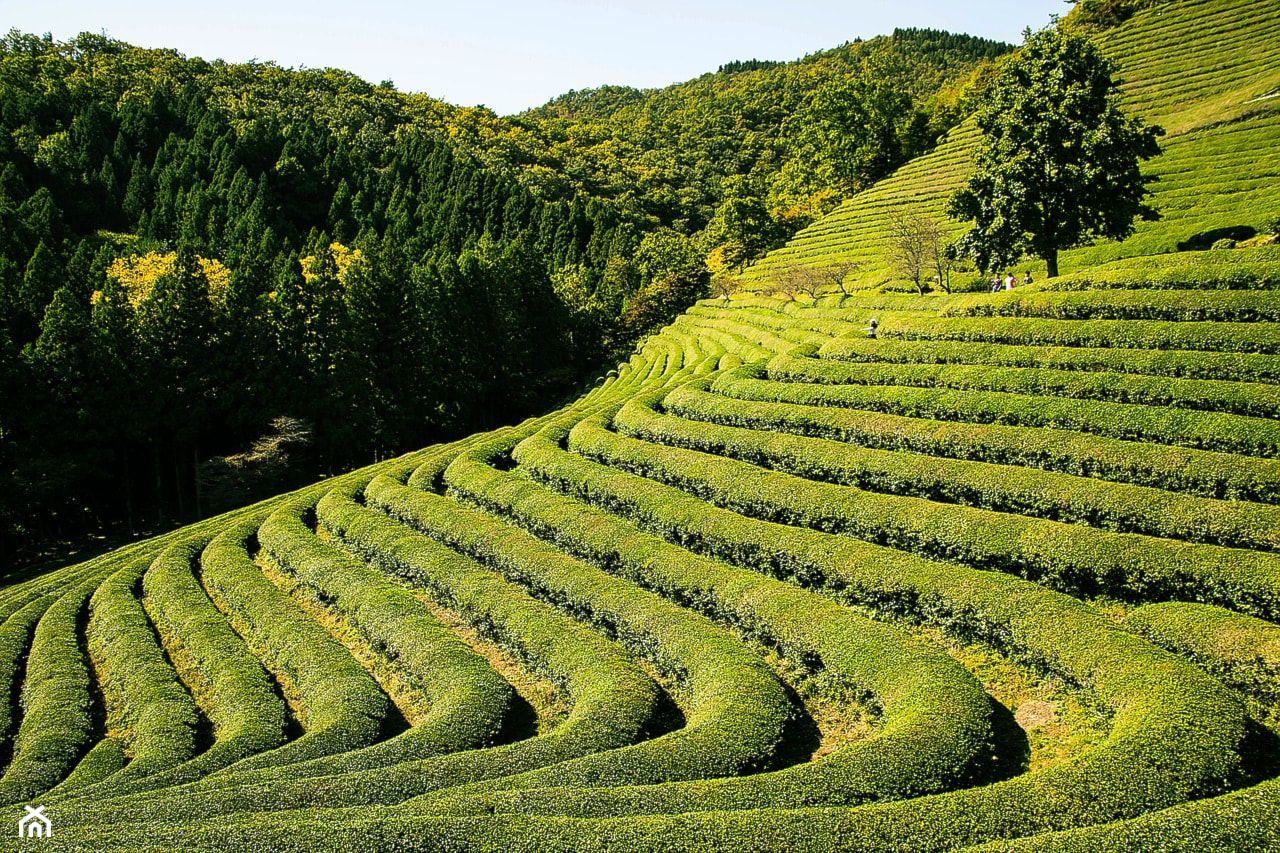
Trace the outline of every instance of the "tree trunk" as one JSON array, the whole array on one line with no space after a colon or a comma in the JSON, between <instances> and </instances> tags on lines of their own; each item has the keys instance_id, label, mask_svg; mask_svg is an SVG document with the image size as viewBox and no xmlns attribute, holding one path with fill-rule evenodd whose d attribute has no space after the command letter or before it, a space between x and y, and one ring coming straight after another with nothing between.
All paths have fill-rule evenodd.
<instances>
[{"instance_id":1,"label":"tree trunk","mask_svg":"<svg viewBox=\"0 0 1280 853\"><path fill-rule=\"evenodd\" d=\"M1045 259L1047 266L1047 278L1053 278L1058 276L1058 265L1057 250L1055 249L1046 253Z\"/></svg>"},{"instance_id":2,"label":"tree trunk","mask_svg":"<svg viewBox=\"0 0 1280 853\"><path fill-rule=\"evenodd\" d=\"M193 442L192 455L192 473L194 488L196 520L203 519L201 469L199 457L198 441Z\"/></svg>"},{"instance_id":3,"label":"tree trunk","mask_svg":"<svg viewBox=\"0 0 1280 853\"><path fill-rule=\"evenodd\" d=\"M180 521L187 517L185 496L181 476L180 442L175 435L172 447L172 469L175 491L177 511L177 516Z\"/></svg>"},{"instance_id":4,"label":"tree trunk","mask_svg":"<svg viewBox=\"0 0 1280 853\"><path fill-rule=\"evenodd\" d=\"M131 536L136 533L134 519L133 500L130 464L130 454L127 448L123 455L123 462L124 472L123 477L125 506L128 529Z\"/></svg>"},{"instance_id":5,"label":"tree trunk","mask_svg":"<svg viewBox=\"0 0 1280 853\"><path fill-rule=\"evenodd\" d=\"M159 438L153 438L153 456L155 480L155 488L158 522L162 527L165 522L165 518L163 502L163 472L160 453Z\"/></svg>"}]
</instances>

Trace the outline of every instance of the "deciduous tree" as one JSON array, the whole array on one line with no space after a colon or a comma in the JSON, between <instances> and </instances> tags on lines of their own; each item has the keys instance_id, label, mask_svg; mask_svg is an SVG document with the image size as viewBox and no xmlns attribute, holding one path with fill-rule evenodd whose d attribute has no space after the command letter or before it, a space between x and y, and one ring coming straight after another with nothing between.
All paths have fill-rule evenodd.
<instances>
[{"instance_id":1,"label":"deciduous tree","mask_svg":"<svg viewBox=\"0 0 1280 853\"><path fill-rule=\"evenodd\" d=\"M1144 201L1151 178L1140 173L1140 161L1160 154L1157 137L1162 131L1122 112L1112 64L1092 41L1080 35L1046 30L1026 35L1024 47L992 85L976 118L983 135L975 171L967 185L952 197L948 211L953 217L975 221L974 227L958 241L958 248L985 270L1008 266L1029 252L1047 261L1049 278L1058 275L1058 251L1085 244L1097 238L1122 239L1133 233L1135 219L1156 219L1159 214Z\"/></svg>"}]
</instances>

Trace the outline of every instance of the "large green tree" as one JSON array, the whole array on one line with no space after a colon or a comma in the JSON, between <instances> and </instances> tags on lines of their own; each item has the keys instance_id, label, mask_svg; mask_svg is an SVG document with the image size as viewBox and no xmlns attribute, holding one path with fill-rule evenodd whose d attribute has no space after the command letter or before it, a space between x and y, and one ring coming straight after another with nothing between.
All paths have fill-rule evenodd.
<instances>
[{"instance_id":1,"label":"large green tree","mask_svg":"<svg viewBox=\"0 0 1280 853\"><path fill-rule=\"evenodd\" d=\"M1058 251L1089 243L1096 238L1123 239L1133 232L1136 219L1158 219L1158 213L1146 203L1148 177L1141 174L1140 161L1161 153L1156 137L1163 131L1121 111L1112 64L1087 37L1051 29L1027 35L1023 49L1011 60L993 84L975 118L983 135L973 176L951 199L949 213L955 218L975 221L974 227L961 238L957 247L985 270L1008 266L1029 253L1046 261L1050 278L1058 274Z\"/></svg>"}]
</instances>

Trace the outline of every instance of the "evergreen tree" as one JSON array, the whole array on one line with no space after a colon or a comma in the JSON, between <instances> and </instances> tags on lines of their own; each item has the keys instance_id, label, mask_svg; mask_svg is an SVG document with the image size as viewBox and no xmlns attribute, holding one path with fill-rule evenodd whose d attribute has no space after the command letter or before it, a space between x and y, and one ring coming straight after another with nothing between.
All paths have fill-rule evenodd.
<instances>
[{"instance_id":1,"label":"evergreen tree","mask_svg":"<svg viewBox=\"0 0 1280 853\"><path fill-rule=\"evenodd\" d=\"M49 389L52 398L60 407L63 415L72 415L72 427L79 426L90 354L90 318L86 303L72 287L62 287L57 290L44 315L40 335L30 353L34 371L43 387Z\"/></svg>"},{"instance_id":2,"label":"evergreen tree","mask_svg":"<svg viewBox=\"0 0 1280 853\"><path fill-rule=\"evenodd\" d=\"M54 252L42 238L27 264L19 291L18 298L28 322L27 326L29 337L34 337L46 308L52 300L55 293L64 281L66 271Z\"/></svg>"}]
</instances>

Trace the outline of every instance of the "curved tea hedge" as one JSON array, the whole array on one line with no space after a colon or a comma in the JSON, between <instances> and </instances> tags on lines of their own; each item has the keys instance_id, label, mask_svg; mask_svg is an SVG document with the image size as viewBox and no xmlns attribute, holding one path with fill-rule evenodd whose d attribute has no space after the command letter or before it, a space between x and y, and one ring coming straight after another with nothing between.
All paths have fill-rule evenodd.
<instances>
[{"instance_id":1,"label":"curved tea hedge","mask_svg":"<svg viewBox=\"0 0 1280 853\"><path fill-rule=\"evenodd\" d=\"M0 799L15 821L27 806L44 806L56 833L22 848L69 851L431 851L435 853L811 853L999 851L1231 853L1280 850L1280 320L1275 249L1187 252L1085 266L1129 250L1107 243L1063 254L1068 276L1001 294L828 293L812 301L749 294L698 303L566 407L525 422L395 458L84 562L0 586ZM1149 250L1240 222L1229 205L1267 206L1264 156L1279 145L1280 12L1240 0L1181 0L1140 11L1099 38L1128 58L1126 96L1173 129L1159 187L1169 216L1133 238ZM751 275L797 258L862 261L848 283L879 283L881 238L839 241L909 204L940 211L943 183L962 180L975 129L964 125L932 155L813 228ZM1250 171L1248 188L1232 187L1231 170ZM1230 139L1254 153L1213 152Z\"/></svg>"},{"instance_id":2,"label":"curved tea hedge","mask_svg":"<svg viewBox=\"0 0 1280 853\"><path fill-rule=\"evenodd\" d=\"M0 674L23 686L5 706L14 748L0 786L11 804L42 795L57 824L54 849L202 850L247 849L604 850L1036 850L1265 848L1275 835L1280 629L1280 470L1273 459L1230 452L1255 439L1235 428L1266 408L1267 384L1194 385L1164 369L1120 372L1091 355L1065 370L1022 363L991 372L973 349L914 365L907 348L878 363L833 315L865 309L833 306L793 330L804 309L758 301L749 309L708 305L657 337L575 404L543 418L371 467L159 541L4 591ZM1103 723L1092 741L1062 753L1074 734L1023 722L986 659L1074 697ZM850 407L844 392L933 393L929 407L880 412ZM1099 405L1151 412L1143 437L1104 427ZM991 393L1025 400L1021 423L975 422ZM383 688L389 671L427 700L410 724ZM1176 425L1191 414L1212 450L1152 442ZM555 725L531 726L529 702L554 693L569 710ZM476 634L504 649L520 672L476 654ZM1198 409L1177 407L1160 392L1195 390ZM1063 400L1081 422L1047 423ZM1145 405L1116 402L1137 387L1152 391ZM839 735L847 714L861 714L860 733ZM820 689L857 702L827 707ZM926 306L892 305L926 319ZM441 606L469 628L439 620Z\"/></svg>"}]
</instances>

